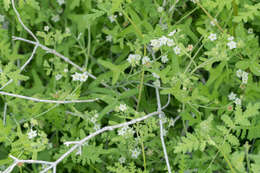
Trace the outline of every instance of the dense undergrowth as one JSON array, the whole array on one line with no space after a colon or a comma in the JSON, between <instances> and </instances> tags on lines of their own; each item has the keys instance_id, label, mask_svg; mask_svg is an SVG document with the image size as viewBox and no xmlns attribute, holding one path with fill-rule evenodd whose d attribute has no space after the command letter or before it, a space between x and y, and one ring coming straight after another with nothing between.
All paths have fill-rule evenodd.
<instances>
[{"instance_id":1,"label":"dense undergrowth","mask_svg":"<svg viewBox=\"0 0 260 173\"><path fill-rule=\"evenodd\" d=\"M127 173L169 172L188 173L260 173L260 88L259 84L260 74L260 49L259 44L260 22L260 2L256 0L77 0L14 0L0 0L0 172L70 172L99 173L104 172Z\"/></svg>"}]
</instances>

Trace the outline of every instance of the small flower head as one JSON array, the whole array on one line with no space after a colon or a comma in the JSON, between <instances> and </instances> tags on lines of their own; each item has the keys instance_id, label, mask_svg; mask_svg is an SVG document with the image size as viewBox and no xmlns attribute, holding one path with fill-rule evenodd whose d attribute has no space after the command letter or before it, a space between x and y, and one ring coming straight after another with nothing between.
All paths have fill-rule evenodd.
<instances>
[{"instance_id":1,"label":"small flower head","mask_svg":"<svg viewBox=\"0 0 260 173\"><path fill-rule=\"evenodd\" d=\"M60 20L60 16L58 15L54 15L56 16L53 16L51 20L55 22L55 23L59 21Z\"/></svg>"},{"instance_id":2,"label":"small flower head","mask_svg":"<svg viewBox=\"0 0 260 173\"><path fill-rule=\"evenodd\" d=\"M188 51L192 51L193 49L193 45L191 44L189 44L187 48Z\"/></svg>"},{"instance_id":3,"label":"small flower head","mask_svg":"<svg viewBox=\"0 0 260 173\"><path fill-rule=\"evenodd\" d=\"M61 74L57 74L55 77L55 78L57 81L61 79L62 77L62 75Z\"/></svg>"},{"instance_id":4,"label":"small flower head","mask_svg":"<svg viewBox=\"0 0 260 173\"><path fill-rule=\"evenodd\" d=\"M161 62L163 63L167 63L168 62L168 58L167 55L163 55L161 58Z\"/></svg>"},{"instance_id":5,"label":"small flower head","mask_svg":"<svg viewBox=\"0 0 260 173\"><path fill-rule=\"evenodd\" d=\"M49 30L49 26L44 26L44 31L48 32Z\"/></svg>"},{"instance_id":6,"label":"small flower head","mask_svg":"<svg viewBox=\"0 0 260 173\"><path fill-rule=\"evenodd\" d=\"M154 84L153 85L157 86L155 87L160 87L160 80L158 79L152 83Z\"/></svg>"},{"instance_id":7,"label":"small flower head","mask_svg":"<svg viewBox=\"0 0 260 173\"><path fill-rule=\"evenodd\" d=\"M171 39L167 39L167 46L169 46L170 47L175 45L174 41Z\"/></svg>"},{"instance_id":8,"label":"small flower head","mask_svg":"<svg viewBox=\"0 0 260 173\"><path fill-rule=\"evenodd\" d=\"M80 75L80 79L78 79L82 82L85 82L88 78L88 76L86 72L84 72L84 73Z\"/></svg>"},{"instance_id":9,"label":"small flower head","mask_svg":"<svg viewBox=\"0 0 260 173\"><path fill-rule=\"evenodd\" d=\"M36 130L32 130L32 128L28 134L28 138L31 139L37 136L37 131Z\"/></svg>"},{"instance_id":10,"label":"small flower head","mask_svg":"<svg viewBox=\"0 0 260 173\"><path fill-rule=\"evenodd\" d=\"M95 124L94 129L95 131L96 129L96 131L100 129L101 125L100 127L100 124Z\"/></svg>"},{"instance_id":11,"label":"small flower head","mask_svg":"<svg viewBox=\"0 0 260 173\"><path fill-rule=\"evenodd\" d=\"M253 29L251 28L248 29L248 34L252 34L253 33Z\"/></svg>"},{"instance_id":12,"label":"small flower head","mask_svg":"<svg viewBox=\"0 0 260 173\"><path fill-rule=\"evenodd\" d=\"M163 12L164 8L160 6L157 8L157 10L159 13Z\"/></svg>"},{"instance_id":13,"label":"small flower head","mask_svg":"<svg viewBox=\"0 0 260 173\"><path fill-rule=\"evenodd\" d=\"M161 42L159 40L155 39L154 39L150 41L151 43L151 47L152 45L153 49L157 49L161 47Z\"/></svg>"},{"instance_id":14,"label":"small flower head","mask_svg":"<svg viewBox=\"0 0 260 173\"><path fill-rule=\"evenodd\" d=\"M164 36L161 36L163 37L159 38L160 45L166 45L167 44L168 38Z\"/></svg>"},{"instance_id":15,"label":"small flower head","mask_svg":"<svg viewBox=\"0 0 260 173\"><path fill-rule=\"evenodd\" d=\"M154 78L155 77L157 79L161 78L160 77L160 76L153 72L152 74Z\"/></svg>"},{"instance_id":16,"label":"small flower head","mask_svg":"<svg viewBox=\"0 0 260 173\"><path fill-rule=\"evenodd\" d=\"M232 41L231 41L227 43L227 45L229 48L229 49L233 50L232 49L236 48L236 42Z\"/></svg>"},{"instance_id":17,"label":"small flower head","mask_svg":"<svg viewBox=\"0 0 260 173\"><path fill-rule=\"evenodd\" d=\"M63 4L65 4L65 1L63 0L57 0L58 4L61 6Z\"/></svg>"},{"instance_id":18,"label":"small flower head","mask_svg":"<svg viewBox=\"0 0 260 173\"><path fill-rule=\"evenodd\" d=\"M234 38L235 37L231 36L229 37L228 38L229 42L230 41L234 40Z\"/></svg>"},{"instance_id":19,"label":"small flower head","mask_svg":"<svg viewBox=\"0 0 260 173\"><path fill-rule=\"evenodd\" d=\"M117 17L117 15L112 15L108 17L111 23L115 22L115 21Z\"/></svg>"},{"instance_id":20,"label":"small flower head","mask_svg":"<svg viewBox=\"0 0 260 173\"><path fill-rule=\"evenodd\" d=\"M73 79L71 80L75 81L79 81L81 76L81 74L80 74L76 72L76 73L72 75L72 76Z\"/></svg>"},{"instance_id":21,"label":"small flower head","mask_svg":"<svg viewBox=\"0 0 260 173\"><path fill-rule=\"evenodd\" d=\"M122 164L125 163L126 160L125 157L121 156L118 161L120 161L118 162Z\"/></svg>"},{"instance_id":22,"label":"small flower head","mask_svg":"<svg viewBox=\"0 0 260 173\"><path fill-rule=\"evenodd\" d=\"M236 98L236 93L235 95L232 91L228 96L229 100L235 100Z\"/></svg>"},{"instance_id":23,"label":"small flower head","mask_svg":"<svg viewBox=\"0 0 260 173\"><path fill-rule=\"evenodd\" d=\"M236 105L241 105L241 99L237 98L236 98L234 102L235 102Z\"/></svg>"},{"instance_id":24,"label":"small flower head","mask_svg":"<svg viewBox=\"0 0 260 173\"><path fill-rule=\"evenodd\" d=\"M244 72L240 69L236 71L236 73L237 77L241 78L243 73Z\"/></svg>"},{"instance_id":25,"label":"small flower head","mask_svg":"<svg viewBox=\"0 0 260 173\"><path fill-rule=\"evenodd\" d=\"M112 42L112 36L111 35L107 35L106 37L106 41L111 42Z\"/></svg>"},{"instance_id":26,"label":"small flower head","mask_svg":"<svg viewBox=\"0 0 260 173\"><path fill-rule=\"evenodd\" d=\"M135 148L135 149L130 152L132 152L131 157L132 155L132 158L136 159L140 154L141 152L139 148Z\"/></svg>"},{"instance_id":27,"label":"small flower head","mask_svg":"<svg viewBox=\"0 0 260 173\"><path fill-rule=\"evenodd\" d=\"M217 23L217 19L212 20L210 23L212 26L215 26L215 23Z\"/></svg>"},{"instance_id":28,"label":"small flower head","mask_svg":"<svg viewBox=\"0 0 260 173\"><path fill-rule=\"evenodd\" d=\"M207 37L212 41L215 41L217 38L216 34L212 33Z\"/></svg>"},{"instance_id":29,"label":"small flower head","mask_svg":"<svg viewBox=\"0 0 260 173\"><path fill-rule=\"evenodd\" d=\"M118 108L120 110L118 111L124 112L128 109L127 108L126 104L120 104Z\"/></svg>"},{"instance_id":30,"label":"small flower head","mask_svg":"<svg viewBox=\"0 0 260 173\"><path fill-rule=\"evenodd\" d=\"M178 55L180 54L181 50L177 45L173 50L174 50L175 54Z\"/></svg>"},{"instance_id":31,"label":"small flower head","mask_svg":"<svg viewBox=\"0 0 260 173\"><path fill-rule=\"evenodd\" d=\"M178 31L176 29L174 30L168 34L168 36L172 36Z\"/></svg>"},{"instance_id":32,"label":"small flower head","mask_svg":"<svg viewBox=\"0 0 260 173\"><path fill-rule=\"evenodd\" d=\"M142 58L142 64L145 65L149 65L151 62L150 58L146 56Z\"/></svg>"},{"instance_id":33,"label":"small flower head","mask_svg":"<svg viewBox=\"0 0 260 173\"><path fill-rule=\"evenodd\" d=\"M242 72L242 83L245 84L247 83L248 79L248 73L246 72Z\"/></svg>"},{"instance_id":34,"label":"small flower head","mask_svg":"<svg viewBox=\"0 0 260 173\"><path fill-rule=\"evenodd\" d=\"M130 54L127 60L132 66L134 66L138 65L141 58L141 56L137 54Z\"/></svg>"}]
</instances>

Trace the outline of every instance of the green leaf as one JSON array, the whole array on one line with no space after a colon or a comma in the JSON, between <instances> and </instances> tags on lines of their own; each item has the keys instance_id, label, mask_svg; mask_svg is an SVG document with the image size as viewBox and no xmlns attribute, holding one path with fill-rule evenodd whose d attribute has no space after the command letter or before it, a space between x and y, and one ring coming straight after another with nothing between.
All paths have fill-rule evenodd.
<instances>
[{"instance_id":1,"label":"green leaf","mask_svg":"<svg viewBox=\"0 0 260 173\"><path fill-rule=\"evenodd\" d=\"M99 59L98 62L98 63L107 68L111 70L112 72L112 85L113 85L118 81L120 74L124 74L125 69L129 67L130 64L128 63L124 63L120 65L115 65L110 62Z\"/></svg>"},{"instance_id":2,"label":"green leaf","mask_svg":"<svg viewBox=\"0 0 260 173\"><path fill-rule=\"evenodd\" d=\"M4 7L7 12L10 7L11 0L6 0L2 1L4 2Z\"/></svg>"}]
</instances>

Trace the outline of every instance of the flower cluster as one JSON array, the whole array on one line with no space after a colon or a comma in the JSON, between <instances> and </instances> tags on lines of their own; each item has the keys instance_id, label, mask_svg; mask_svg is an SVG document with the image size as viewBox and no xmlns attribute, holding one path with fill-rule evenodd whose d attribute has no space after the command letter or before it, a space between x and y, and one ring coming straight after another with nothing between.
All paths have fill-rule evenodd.
<instances>
[{"instance_id":1,"label":"flower cluster","mask_svg":"<svg viewBox=\"0 0 260 173\"><path fill-rule=\"evenodd\" d=\"M86 72L85 72L81 74L76 72L76 73L72 75L73 80L72 78L73 81L78 81L85 82L88 78L88 76Z\"/></svg>"},{"instance_id":2,"label":"flower cluster","mask_svg":"<svg viewBox=\"0 0 260 173\"><path fill-rule=\"evenodd\" d=\"M240 68L239 70L237 70L236 74L238 78L242 78L242 84L247 84L248 78L248 73L244 71L243 72Z\"/></svg>"},{"instance_id":3,"label":"flower cluster","mask_svg":"<svg viewBox=\"0 0 260 173\"><path fill-rule=\"evenodd\" d=\"M141 60L141 55L137 54L130 54L128 57L127 61L133 66L139 65L139 61Z\"/></svg>"},{"instance_id":4,"label":"flower cluster","mask_svg":"<svg viewBox=\"0 0 260 173\"><path fill-rule=\"evenodd\" d=\"M232 91L228 96L229 100L234 101L235 104L237 105L241 105L241 99L236 97L236 93L235 95Z\"/></svg>"},{"instance_id":5,"label":"flower cluster","mask_svg":"<svg viewBox=\"0 0 260 173\"><path fill-rule=\"evenodd\" d=\"M168 38L164 36L160 37L161 38L151 40L151 45L155 50L160 48L161 47L166 45L170 47L175 45L175 41L174 43L173 39Z\"/></svg>"},{"instance_id":6,"label":"flower cluster","mask_svg":"<svg viewBox=\"0 0 260 173\"><path fill-rule=\"evenodd\" d=\"M129 62L134 68L135 66L140 64L141 56L142 55L136 54L130 54L127 59L128 63ZM144 65L148 65L152 62L149 57L145 56L142 58L142 64Z\"/></svg>"},{"instance_id":7,"label":"flower cluster","mask_svg":"<svg viewBox=\"0 0 260 173\"><path fill-rule=\"evenodd\" d=\"M37 131L36 130L32 130L32 129L31 127L30 132L28 132L28 138L31 139L37 136Z\"/></svg>"},{"instance_id":8,"label":"flower cluster","mask_svg":"<svg viewBox=\"0 0 260 173\"><path fill-rule=\"evenodd\" d=\"M122 128L118 130L118 134L119 136L132 135L135 133L133 129L128 126L126 126L122 127Z\"/></svg>"},{"instance_id":9,"label":"flower cluster","mask_svg":"<svg viewBox=\"0 0 260 173\"><path fill-rule=\"evenodd\" d=\"M232 49L236 48L236 44L237 44L234 40L233 42L234 38L234 36L233 38L232 36L228 38L229 42L228 41L227 45L229 48L229 49L233 50Z\"/></svg>"}]
</instances>

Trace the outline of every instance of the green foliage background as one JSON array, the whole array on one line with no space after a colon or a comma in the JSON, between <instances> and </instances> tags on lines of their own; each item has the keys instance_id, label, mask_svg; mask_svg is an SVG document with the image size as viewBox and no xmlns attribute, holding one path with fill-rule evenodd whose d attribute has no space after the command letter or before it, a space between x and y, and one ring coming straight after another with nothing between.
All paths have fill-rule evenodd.
<instances>
[{"instance_id":1,"label":"green foliage background","mask_svg":"<svg viewBox=\"0 0 260 173\"><path fill-rule=\"evenodd\" d=\"M4 16L4 21L0 23L0 85L2 86L12 78L13 82L2 91L38 98L53 100L71 100L97 98L101 100L91 103L53 104L40 103L7 96L0 96L0 111L4 112L4 104L8 105L5 124L0 118L0 167L2 171L12 164L12 160L8 155L10 154L20 159L28 159L54 161L69 149L63 142L79 140L94 132L95 124L102 127L122 123L157 110L157 104L154 86L156 79L151 73L156 73L160 78L161 84L160 91L161 101L164 106L170 96L170 103L164 111L165 119L164 127L167 132L164 136L172 172L186 173L199 172L256 173L260 172L260 88L259 84L260 74L259 44L260 22L260 2L256 0L201 0L197 3L187 0L169 0L163 5L163 0L67 0L61 6L54 0L16 0L16 6L25 25L35 34L42 44L64 55L88 72L96 76L96 81L90 78L85 82L72 81L71 75L79 71L56 56L38 48L34 58L21 74L20 68L30 56L33 49L33 45L20 41L11 40L13 35L31 40L32 38L19 23L12 7L11 0L0 0L0 15ZM92 139L82 147L82 154L78 155L74 152L58 165L57 172L114 172L118 173L153 172L167 172L160 139L159 118L155 116L131 126L135 133L123 136L118 135L117 130L106 132ZM151 49L151 40L166 36L175 29L174 41L181 49L180 55L174 52L173 47L163 46L157 50ZM127 60L129 53L156 58L151 63L132 66ZM41 165L24 164L16 167L13 172L39 172L43 169ZM248 80L246 84L242 84L236 73L240 69L248 73ZM231 92L236 93L241 100L241 105L233 103L228 97ZM237 44L235 49L230 50L227 45L229 36L233 36ZM32 126L38 133L37 138L29 139L27 134ZM140 148L142 152L135 160L131 155L131 151L135 148ZM127 104L127 112L121 112L117 110L120 104ZM211 41L208 37L212 32L217 35L216 41ZM160 60L166 54L169 61L163 64ZM98 113L98 118L94 124L90 119ZM213 26L210 21L217 18L217 25ZM126 159L125 164L118 161L122 156ZM172 120L178 116L181 118L172 125ZM161 12L157 12L160 5L165 9ZM187 49L188 45L194 45L191 51ZM44 26L49 26L49 31L44 30ZM56 23L54 20L55 16L60 18ZM63 75L58 81L56 75ZM112 36L112 41L108 40L108 35ZM109 20L115 15L114 22ZM101 83L105 83L109 86L105 87ZM251 28L254 33L248 32Z\"/></svg>"}]
</instances>

